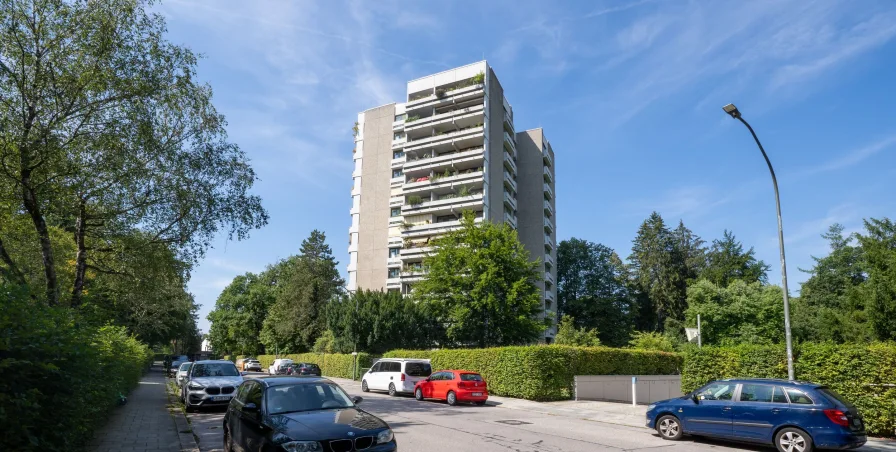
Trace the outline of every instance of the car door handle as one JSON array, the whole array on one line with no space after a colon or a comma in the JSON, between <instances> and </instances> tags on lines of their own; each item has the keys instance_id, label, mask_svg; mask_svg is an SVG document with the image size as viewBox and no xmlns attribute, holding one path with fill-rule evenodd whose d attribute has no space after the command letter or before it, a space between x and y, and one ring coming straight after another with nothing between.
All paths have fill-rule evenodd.
<instances>
[{"instance_id":1,"label":"car door handle","mask_svg":"<svg viewBox=\"0 0 896 452\"><path fill-rule=\"evenodd\" d=\"M722 411L731 411L731 407L727 407L727 406L722 408Z\"/></svg>"},{"instance_id":2,"label":"car door handle","mask_svg":"<svg viewBox=\"0 0 896 452\"><path fill-rule=\"evenodd\" d=\"M781 410L777 408L774 408L770 411L774 414L776 414L780 413Z\"/></svg>"}]
</instances>

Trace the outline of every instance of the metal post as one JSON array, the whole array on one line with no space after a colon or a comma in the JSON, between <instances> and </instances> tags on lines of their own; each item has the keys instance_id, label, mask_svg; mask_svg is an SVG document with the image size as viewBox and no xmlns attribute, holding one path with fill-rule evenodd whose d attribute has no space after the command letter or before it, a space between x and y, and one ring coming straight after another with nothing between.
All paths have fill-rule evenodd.
<instances>
[{"instance_id":1,"label":"metal post","mask_svg":"<svg viewBox=\"0 0 896 452\"><path fill-rule=\"evenodd\" d=\"M752 128L741 116L738 111L734 117L739 120L748 128L761 152L766 162L770 172L774 187L777 213L778 235L780 254L782 278L784 311L786 351L787 357L788 377L791 381L795 379L793 361L792 342L790 321L789 304L785 252L783 234L783 227L779 193L778 186L774 170L770 161L756 134Z\"/></svg>"},{"instance_id":2,"label":"metal post","mask_svg":"<svg viewBox=\"0 0 896 452\"><path fill-rule=\"evenodd\" d=\"M632 376L632 407L637 406L637 376Z\"/></svg>"},{"instance_id":3,"label":"metal post","mask_svg":"<svg viewBox=\"0 0 896 452\"><path fill-rule=\"evenodd\" d=\"M702 347L702 336L701 323L700 314L697 314L697 327L698 331L697 335L698 347Z\"/></svg>"}]
</instances>

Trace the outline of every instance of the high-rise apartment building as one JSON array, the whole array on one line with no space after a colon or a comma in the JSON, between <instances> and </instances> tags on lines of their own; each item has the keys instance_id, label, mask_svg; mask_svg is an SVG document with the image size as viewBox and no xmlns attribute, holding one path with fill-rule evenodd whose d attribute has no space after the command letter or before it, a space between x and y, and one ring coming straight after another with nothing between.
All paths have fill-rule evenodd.
<instances>
[{"instance_id":1,"label":"high-rise apartment building","mask_svg":"<svg viewBox=\"0 0 896 452\"><path fill-rule=\"evenodd\" d=\"M520 239L534 260L539 259L543 266L544 315L556 313L556 244L554 151L541 128L516 133L513 111L495 74L487 62L483 61L409 81L405 102L385 105L359 113L355 131L355 143L347 289L381 289L410 293L414 283L423 278L422 261L435 237L460 227L459 218L464 210L474 211L478 221L505 222L517 230ZM552 342L556 327L545 332L545 342Z\"/></svg>"}]
</instances>

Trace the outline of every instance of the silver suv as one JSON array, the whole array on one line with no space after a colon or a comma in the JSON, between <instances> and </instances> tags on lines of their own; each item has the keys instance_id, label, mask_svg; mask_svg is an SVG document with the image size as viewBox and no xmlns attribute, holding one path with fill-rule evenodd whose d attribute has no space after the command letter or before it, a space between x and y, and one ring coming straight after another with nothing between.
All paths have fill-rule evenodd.
<instances>
[{"instance_id":1,"label":"silver suv","mask_svg":"<svg viewBox=\"0 0 896 452\"><path fill-rule=\"evenodd\" d=\"M242 383L243 378L233 362L224 360L204 360L194 362L182 390L182 398L187 411L191 412L201 407L227 405L233 397L237 387Z\"/></svg>"}]
</instances>

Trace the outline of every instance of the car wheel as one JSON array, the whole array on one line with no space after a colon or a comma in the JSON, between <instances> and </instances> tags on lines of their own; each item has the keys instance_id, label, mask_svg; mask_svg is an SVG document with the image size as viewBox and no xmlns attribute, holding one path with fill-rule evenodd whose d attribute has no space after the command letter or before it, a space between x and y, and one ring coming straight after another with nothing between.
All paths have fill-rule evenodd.
<instances>
[{"instance_id":1,"label":"car wheel","mask_svg":"<svg viewBox=\"0 0 896 452\"><path fill-rule=\"evenodd\" d=\"M362 380L361 390L365 393L369 392L369 388L367 383L366 380Z\"/></svg>"},{"instance_id":2,"label":"car wheel","mask_svg":"<svg viewBox=\"0 0 896 452\"><path fill-rule=\"evenodd\" d=\"M224 452L233 452L232 440L228 429L225 428L224 433Z\"/></svg>"},{"instance_id":3,"label":"car wheel","mask_svg":"<svg viewBox=\"0 0 896 452\"><path fill-rule=\"evenodd\" d=\"M396 389L394 385L390 383L388 391L388 394L393 397L397 395L397 393Z\"/></svg>"},{"instance_id":4,"label":"car wheel","mask_svg":"<svg viewBox=\"0 0 896 452\"><path fill-rule=\"evenodd\" d=\"M810 452L814 449L811 437L803 430L795 428L783 428L775 436L775 445L780 452Z\"/></svg>"},{"instance_id":5,"label":"car wheel","mask_svg":"<svg viewBox=\"0 0 896 452\"><path fill-rule=\"evenodd\" d=\"M189 413L193 413L197 411L197 408L189 404L186 404L185 409L186 412Z\"/></svg>"},{"instance_id":6,"label":"car wheel","mask_svg":"<svg viewBox=\"0 0 896 452\"><path fill-rule=\"evenodd\" d=\"M486 401L474 401L475 405L482 406L484 406L486 403Z\"/></svg>"},{"instance_id":7,"label":"car wheel","mask_svg":"<svg viewBox=\"0 0 896 452\"><path fill-rule=\"evenodd\" d=\"M670 440L679 440L682 436L682 431L680 422L677 417L670 415L666 415L657 420L656 427L657 432L665 439Z\"/></svg>"},{"instance_id":8,"label":"car wheel","mask_svg":"<svg viewBox=\"0 0 896 452\"><path fill-rule=\"evenodd\" d=\"M447 401L448 405L453 406L457 405L457 400L456 395L453 391L449 391L447 395Z\"/></svg>"},{"instance_id":9,"label":"car wheel","mask_svg":"<svg viewBox=\"0 0 896 452\"><path fill-rule=\"evenodd\" d=\"M425 400L424 399L422 391L422 389L418 388L417 388L415 392L415 396L416 400L421 401Z\"/></svg>"}]
</instances>

